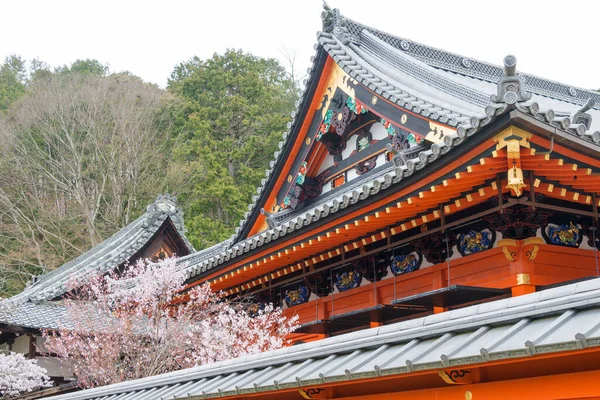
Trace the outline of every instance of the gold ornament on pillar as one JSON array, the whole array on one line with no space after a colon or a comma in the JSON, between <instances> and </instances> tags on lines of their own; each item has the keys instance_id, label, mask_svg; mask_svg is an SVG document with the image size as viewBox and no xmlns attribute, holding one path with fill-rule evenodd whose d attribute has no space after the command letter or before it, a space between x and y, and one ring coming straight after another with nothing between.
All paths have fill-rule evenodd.
<instances>
[{"instance_id":1,"label":"gold ornament on pillar","mask_svg":"<svg viewBox=\"0 0 600 400\"><path fill-rule=\"evenodd\" d=\"M510 139L506 140L507 144L507 161L509 162L508 179L508 183L506 188L513 190L517 197L521 196L522 192L522 188L526 187L524 182L523 173L520 167L520 141L517 139ZM510 165L512 159L512 169Z\"/></svg>"},{"instance_id":2,"label":"gold ornament on pillar","mask_svg":"<svg viewBox=\"0 0 600 400\"><path fill-rule=\"evenodd\" d=\"M516 160L513 160L513 166L508 172L508 184L505 188L512 189L517 197L521 196L522 192L522 188L527 187L524 183L523 173L521 169L517 167Z\"/></svg>"}]
</instances>

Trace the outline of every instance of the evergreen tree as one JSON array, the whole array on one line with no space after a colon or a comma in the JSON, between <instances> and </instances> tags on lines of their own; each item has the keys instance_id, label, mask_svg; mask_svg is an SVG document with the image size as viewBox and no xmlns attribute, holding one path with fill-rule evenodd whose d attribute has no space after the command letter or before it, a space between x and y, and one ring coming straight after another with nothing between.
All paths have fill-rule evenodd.
<instances>
[{"instance_id":1,"label":"evergreen tree","mask_svg":"<svg viewBox=\"0 0 600 400\"><path fill-rule=\"evenodd\" d=\"M0 67L0 112L6 112L10 105L25 93L25 86L27 74L26 64L22 58L16 55L13 55L6 57L5 62Z\"/></svg>"},{"instance_id":2,"label":"evergreen tree","mask_svg":"<svg viewBox=\"0 0 600 400\"><path fill-rule=\"evenodd\" d=\"M239 51L228 50L224 55L215 54L211 59L204 61L194 58L176 67L169 82L169 90L183 99L173 110L173 118L180 131L174 147L174 158L179 173L184 173L189 179L187 191L179 196L185 203L189 237L197 248L203 248L219 242L230 236L239 222L264 174L276 148L298 95L297 86L287 71L275 59L264 59Z\"/></svg>"}]
</instances>

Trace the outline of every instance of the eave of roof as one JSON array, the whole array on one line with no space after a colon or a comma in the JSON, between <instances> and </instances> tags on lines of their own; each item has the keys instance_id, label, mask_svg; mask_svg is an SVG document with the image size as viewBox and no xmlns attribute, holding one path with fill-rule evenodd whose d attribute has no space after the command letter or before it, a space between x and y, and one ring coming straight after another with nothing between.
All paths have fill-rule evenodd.
<instances>
[{"instance_id":1,"label":"eave of roof","mask_svg":"<svg viewBox=\"0 0 600 400\"><path fill-rule=\"evenodd\" d=\"M118 400L137 396L149 400L168 397L175 399L197 396L201 398L223 397L296 388L330 382L351 381L388 375L408 374L420 370L434 370L478 363L600 347L600 278L522 296L491 302L385 326L342 335L318 341L161 375L50 398L60 400L77 400L98 399L108 395L113 400Z\"/></svg>"},{"instance_id":2,"label":"eave of roof","mask_svg":"<svg viewBox=\"0 0 600 400\"><path fill-rule=\"evenodd\" d=\"M260 215L260 211L257 207L264 202L271 191L275 182L281 171L283 164L280 160L285 160L292 148L301 126L304 118L308 112L311 101L318 84L320 74L324 66L327 54L318 43L314 46L315 50L315 54L311 59L312 65L307 70L307 76L304 81L304 88L300 94L299 99L296 103L296 108L291 114L292 119L287 125L288 130L282 134L282 141L279 142L278 149L274 153L274 157L265 173L266 177L262 180L260 185L257 189L257 194L253 196L252 203L248 205L248 210L239 224L231 238L225 242L232 244L236 243L243 239L248 233L256 219Z\"/></svg>"}]
</instances>

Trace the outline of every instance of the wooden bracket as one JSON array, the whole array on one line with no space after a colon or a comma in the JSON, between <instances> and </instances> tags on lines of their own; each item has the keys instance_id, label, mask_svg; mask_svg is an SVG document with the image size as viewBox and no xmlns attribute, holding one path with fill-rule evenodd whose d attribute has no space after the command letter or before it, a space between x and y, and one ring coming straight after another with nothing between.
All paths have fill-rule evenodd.
<instances>
[{"instance_id":1,"label":"wooden bracket","mask_svg":"<svg viewBox=\"0 0 600 400\"><path fill-rule=\"evenodd\" d=\"M329 399L333 398L333 388L307 388L305 389L300 389L299 392L301 396L305 399Z\"/></svg>"},{"instance_id":2,"label":"wooden bracket","mask_svg":"<svg viewBox=\"0 0 600 400\"><path fill-rule=\"evenodd\" d=\"M477 383L480 381L479 376L479 370L465 370L462 369L458 370L442 370L438 371L439 376L447 383L453 385L463 385Z\"/></svg>"}]
</instances>

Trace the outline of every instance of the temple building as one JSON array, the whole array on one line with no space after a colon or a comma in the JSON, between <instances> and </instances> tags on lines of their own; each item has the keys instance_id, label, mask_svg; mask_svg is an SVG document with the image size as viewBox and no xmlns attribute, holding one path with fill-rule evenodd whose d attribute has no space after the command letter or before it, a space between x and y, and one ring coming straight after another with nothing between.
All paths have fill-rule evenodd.
<instances>
[{"instance_id":1,"label":"temple building","mask_svg":"<svg viewBox=\"0 0 600 400\"><path fill-rule=\"evenodd\" d=\"M257 309L270 302L283 307L287 315L299 315L300 327L290 338L295 344L276 351L119 384L53 397L57 399L300 399L600 399L600 302L598 209L600 189L600 93L517 72L516 56L505 56L502 67L457 55L379 31L342 16L338 10L326 8L304 91L267 173L237 231L230 239L202 251L195 251L184 237L182 216L171 197L160 197L140 219L79 258L40 278L13 300L14 310L0 315L1 343L17 343L24 334L33 342L39 329L55 327L61 316L60 300L69 279L96 271L108 271L131 259L177 253L191 286L206 282L232 296L250 297Z\"/></svg>"}]
</instances>

